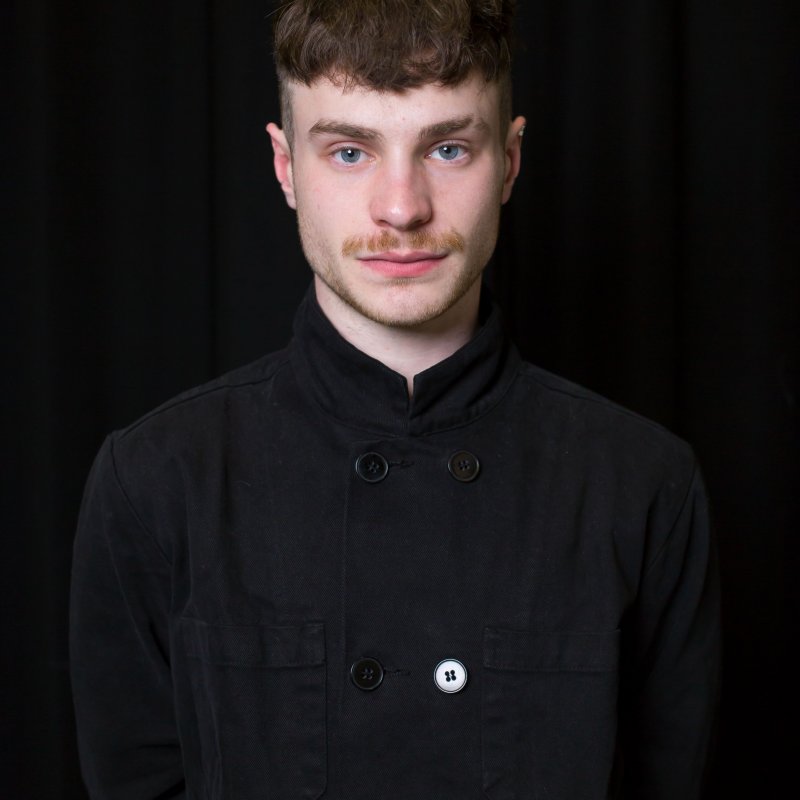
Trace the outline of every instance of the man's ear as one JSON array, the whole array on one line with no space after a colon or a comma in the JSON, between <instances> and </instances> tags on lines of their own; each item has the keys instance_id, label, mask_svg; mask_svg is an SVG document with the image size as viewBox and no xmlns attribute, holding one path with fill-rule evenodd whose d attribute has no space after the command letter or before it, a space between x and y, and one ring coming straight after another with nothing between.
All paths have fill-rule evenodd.
<instances>
[{"instance_id":1,"label":"man's ear","mask_svg":"<svg viewBox=\"0 0 800 800\"><path fill-rule=\"evenodd\" d=\"M296 202L294 188L292 156L288 143L285 132L274 123L269 123L265 128L271 139L274 155L273 163L276 176L283 192L287 203L292 209L296 209Z\"/></svg>"},{"instance_id":2,"label":"man's ear","mask_svg":"<svg viewBox=\"0 0 800 800\"><path fill-rule=\"evenodd\" d=\"M502 203L506 203L510 197L514 182L520 170L521 162L521 147L526 121L524 117L519 116L510 123L505 144L505 170L502 195Z\"/></svg>"}]
</instances>

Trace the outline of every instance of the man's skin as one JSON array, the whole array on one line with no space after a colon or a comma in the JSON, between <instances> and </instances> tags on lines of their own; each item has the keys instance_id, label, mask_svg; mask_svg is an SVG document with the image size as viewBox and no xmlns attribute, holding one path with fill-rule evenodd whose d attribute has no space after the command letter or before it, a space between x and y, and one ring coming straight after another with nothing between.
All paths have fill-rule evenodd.
<instances>
[{"instance_id":1,"label":"man's skin","mask_svg":"<svg viewBox=\"0 0 800 800\"><path fill-rule=\"evenodd\" d=\"M500 87L475 75L453 87L429 84L402 92L382 92L356 87L345 90L327 79L318 79L309 86L294 82L289 85L293 125L292 143L274 122L266 126L273 143L275 172L290 207L296 209L303 248L314 273L318 303L339 333L354 346L406 377L411 394L414 375L450 356L471 338L477 324L481 274L495 246L501 205L508 200L520 166L521 133L526 121L520 116L505 126L500 119Z\"/></svg>"}]
</instances>

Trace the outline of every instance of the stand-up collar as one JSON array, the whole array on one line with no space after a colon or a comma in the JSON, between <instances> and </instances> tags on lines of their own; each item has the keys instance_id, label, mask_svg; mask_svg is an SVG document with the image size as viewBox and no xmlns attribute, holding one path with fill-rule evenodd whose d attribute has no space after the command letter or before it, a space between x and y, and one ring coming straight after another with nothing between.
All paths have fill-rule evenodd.
<instances>
[{"instance_id":1,"label":"stand-up collar","mask_svg":"<svg viewBox=\"0 0 800 800\"><path fill-rule=\"evenodd\" d=\"M344 423L370 432L394 436L419 435L463 424L487 411L500 400L510 384L520 359L503 329L500 312L484 289L481 299L482 325L470 341L448 358L415 376L413 397L409 399L405 377L354 347L339 334L319 307L312 284L295 316L292 358L301 386L326 413Z\"/></svg>"}]
</instances>

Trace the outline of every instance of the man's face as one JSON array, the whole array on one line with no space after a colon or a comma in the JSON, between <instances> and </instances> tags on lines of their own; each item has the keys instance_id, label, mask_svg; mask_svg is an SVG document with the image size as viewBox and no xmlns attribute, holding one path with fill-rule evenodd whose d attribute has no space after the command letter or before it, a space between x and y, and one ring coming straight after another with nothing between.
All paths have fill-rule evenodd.
<instances>
[{"instance_id":1,"label":"man's face","mask_svg":"<svg viewBox=\"0 0 800 800\"><path fill-rule=\"evenodd\" d=\"M501 132L498 86L473 77L454 87L429 85L399 93L356 88L345 91L324 78L310 85L290 84L294 139L291 149L282 131L273 125L268 126L275 150L275 170L290 206L296 209L303 250L317 278L317 290L381 325L416 329L448 311L470 292L477 292L479 277L495 247L501 206L508 198L519 167L519 133L525 121L519 118Z\"/></svg>"}]
</instances>

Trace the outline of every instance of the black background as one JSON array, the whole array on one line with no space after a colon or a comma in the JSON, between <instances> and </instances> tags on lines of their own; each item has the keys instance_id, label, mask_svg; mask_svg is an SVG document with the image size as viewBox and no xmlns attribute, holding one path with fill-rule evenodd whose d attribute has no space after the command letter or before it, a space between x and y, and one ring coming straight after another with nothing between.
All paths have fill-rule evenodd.
<instances>
[{"instance_id":1,"label":"black background","mask_svg":"<svg viewBox=\"0 0 800 800\"><path fill-rule=\"evenodd\" d=\"M788 738L798 680L786 644L797 609L798 429L800 218L800 67L800 2L522 0L515 79L515 110L528 116L522 174L505 216L491 280L523 353L530 359L659 421L693 443L704 467L715 510L722 564L726 659L713 797L776 797L796 758ZM2 393L2 673L0 677L0 797L39 800L85 798L78 775L67 665L66 615L72 537L85 474L105 433L132 420L175 393L286 343L294 308L310 279L297 244L294 220L273 180L265 122L278 116L269 42L268 0L18 2L2 5L0 32L5 74L1 324L5 379Z\"/></svg>"}]
</instances>

